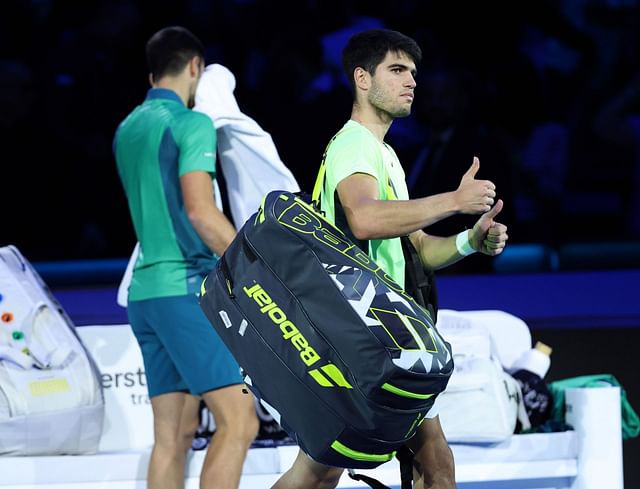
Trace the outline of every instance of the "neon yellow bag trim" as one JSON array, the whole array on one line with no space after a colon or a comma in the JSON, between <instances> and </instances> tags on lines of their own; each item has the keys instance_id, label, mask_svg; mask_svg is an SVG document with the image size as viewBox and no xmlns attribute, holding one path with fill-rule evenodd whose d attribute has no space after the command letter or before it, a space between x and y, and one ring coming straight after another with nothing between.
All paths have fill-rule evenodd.
<instances>
[{"instance_id":1,"label":"neon yellow bag trim","mask_svg":"<svg viewBox=\"0 0 640 489\"><path fill-rule=\"evenodd\" d=\"M416 393L404 390L387 383L381 385L383 389L388 391L392 393L403 397L419 399L427 399L433 396L435 394L424 394Z\"/></svg>"},{"instance_id":2,"label":"neon yellow bag trim","mask_svg":"<svg viewBox=\"0 0 640 489\"><path fill-rule=\"evenodd\" d=\"M352 459L361 461L382 462L386 462L392 459L396 455L396 450L390 453L384 454L372 454L361 452L351 449L343 444L336 440L331 445L332 448L339 453L347 457Z\"/></svg>"}]
</instances>

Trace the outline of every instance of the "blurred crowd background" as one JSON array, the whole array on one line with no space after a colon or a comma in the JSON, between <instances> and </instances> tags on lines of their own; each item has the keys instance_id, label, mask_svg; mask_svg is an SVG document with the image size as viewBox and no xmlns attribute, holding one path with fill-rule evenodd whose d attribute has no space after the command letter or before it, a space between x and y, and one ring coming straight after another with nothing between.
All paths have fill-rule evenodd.
<instances>
[{"instance_id":1,"label":"blurred crowd background","mask_svg":"<svg viewBox=\"0 0 640 489\"><path fill-rule=\"evenodd\" d=\"M135 241L110 146L116 126L145 96L148 86L144 47L149 36L161 27L178 23L192 30L207 45L207 63L225 64L237 77L236 97L241 109L272 135L281 157L304 189L311 190L326 141L349 117L352 98L340 66L340 51L350 34L371 27L391 27L415 38L423 49L412 116L395 122L387 138L401 157L413 197L454 190L476 154L480 159L479 178L493 179L505 204L501 220L509 226L510 243L538 243L554 248L569 243L632 243L640 241L640 11L637 0L435 1L238 0L124 1L4 0L0 9L0 135L2 144L0 244L15 244L31 261L128 257ZM450 234L473 222L460 217L428 229L434 234ZM481 271L487 262L470 260L470 271Z\"/></svg>"}]
</instances>

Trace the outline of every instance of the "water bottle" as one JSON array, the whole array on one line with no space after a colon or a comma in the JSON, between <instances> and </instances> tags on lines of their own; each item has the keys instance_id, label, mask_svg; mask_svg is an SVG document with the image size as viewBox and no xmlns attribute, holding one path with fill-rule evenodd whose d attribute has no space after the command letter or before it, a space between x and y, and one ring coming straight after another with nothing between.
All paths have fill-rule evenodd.
<instances>
[{"instance_id":1,"label":"water bottle","mask_svg":"<svg viewBox=\"0 0 640 489\"><path fill-rule=\"evenodd\" d=\"M533 348L524 352L514 363L512 367L515 370L527 370L535 374L542 379L544 378L550 367L550 357L552 350L552 348L542 342L538 341Z\"/></svg>"},{"instance_id":2,"label":"water bottle","mask_svg":"<svg viewBox=\"0 0 640 489\"><path fill-rule=\"evenodd\" d=\"M522 392L524 404L532 428L542 425L549 419L552 405L552 397L550 391L543 379L549 370L550 364L550 355L552 351L551 347L539 341L533 348L523 353L514 363L511 370L511 375L517 380L520 385Z\"/></svg>"}]
</instances>

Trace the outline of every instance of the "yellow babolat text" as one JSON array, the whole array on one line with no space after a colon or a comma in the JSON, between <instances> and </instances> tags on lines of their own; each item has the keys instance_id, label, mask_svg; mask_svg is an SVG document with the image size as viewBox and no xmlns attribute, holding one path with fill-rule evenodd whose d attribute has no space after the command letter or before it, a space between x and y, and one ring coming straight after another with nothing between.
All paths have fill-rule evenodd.
<instances>
[{"instance_id":1,"label":"yellow babolat text","mask_svg":"<svg viewBox=\"0 0 640 489\"><path fill-rule=\"evenodd\" d=\"M307 366L311 366L321 358L314 349L308 343L307 339L301 334L296 326L288 319L286 315L271 298L262 287L257 283L249 288L243 287L244 292L256 302L260 308L260 312L268 315L272 322L279 326L284 339L290 341L300 353L300 357Z\"/></svg>"},{"instance_id":2,"label":"yellow babolat text","mask_svg":"<svg viewBox=\"0 0 640 489\"><path fill-rule=\"evenodd\" d=\"M244 292L258 304L260 313L268 315L273 323L279 326L283 338L291 342L297 350L301 359L307 367L317 363L321 358L314 348L309 345L308 341L302 334L295 325L277 305L260 284L256 283L250 287L243 287ZM333 363L327 362L305 372L321 387L336 387L348 389L353 389L352 385L348 382L341 370Z\"/></svg>"}]
</instances>

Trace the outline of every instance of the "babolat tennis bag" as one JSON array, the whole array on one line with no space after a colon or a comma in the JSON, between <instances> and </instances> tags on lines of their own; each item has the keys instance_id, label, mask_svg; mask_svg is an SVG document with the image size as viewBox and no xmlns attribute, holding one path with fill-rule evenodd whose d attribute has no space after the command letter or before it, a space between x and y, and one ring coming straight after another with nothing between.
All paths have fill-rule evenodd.
<instances>
[{"instance_id":1,"label":"babolat tennis bag","mask_svg":"<svg viewBox=\"0 0 640 489\"><path fill-rule=\"evenodd\" d=\"M431 407L437 395L445 389L453 368L450 346L437 332L430 313L410 296L358 247L298 195L284 191L272 191L266 195L261 208L245 224L201 287L200 304L212 324L242 367L247 385L268 408L280 415L278 422L310 457L327 465L356 469L370 469L392 459L397 451L412 435Z\"/></svg>"}]
</instances>

